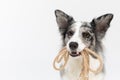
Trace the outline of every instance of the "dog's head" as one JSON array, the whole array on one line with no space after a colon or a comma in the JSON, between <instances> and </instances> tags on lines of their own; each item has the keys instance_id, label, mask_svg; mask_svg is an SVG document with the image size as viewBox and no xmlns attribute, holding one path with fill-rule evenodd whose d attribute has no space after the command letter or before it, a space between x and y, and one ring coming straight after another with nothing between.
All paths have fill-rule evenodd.
<instances>
[{"instance_id":1,"label":"dog's head","mask_svg":"<svg viewBox=\"0 0 120 80\"><path fill-rule=\"evenodd\" d=\"M101 41L105 35L106 32L110 25L110 23L113 17L113 14L106 14L94 19L90 22L77 22L73 19L74 18L70 16L63 12L59 10L56 10L55 12L57 24L58 24L60 33L61 33L63 41L63 46L66 46L68 51L69 51L70 55L73 57L80 55L80 52L86 47L91 49L95 51L97 51L102 50L101 43Z\"/></svg>"}]
</instances>

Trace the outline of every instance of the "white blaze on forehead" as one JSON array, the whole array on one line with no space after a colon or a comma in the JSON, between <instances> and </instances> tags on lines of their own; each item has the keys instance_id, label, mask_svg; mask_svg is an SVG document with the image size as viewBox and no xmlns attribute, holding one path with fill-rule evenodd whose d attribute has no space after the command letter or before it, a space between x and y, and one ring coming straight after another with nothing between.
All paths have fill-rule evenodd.
<instances>
[{"instance_id":1,"label":"white blaze on forehead","mask_svg":"<svg viewBox=\"0 0 120 80\"><path fill-rule=\"evenodd\" d=\"M67 48L70 52L71 51L69 47L69 43L72 42L77 42L78 43L78 47L77 52L81 52L85 47L84 43L82 41L81 37L79 36L81 36L80 32L80 28L82 24L81 22L77 22L71 25L71 26L74 31L75 31L74 34L68 42L67 44Z\"/></svg>"},{"instance_id":2,"label":"white blaze on forehead","mask_svg":"<svg viewBox=\"0 0 120 80\"><path fill-rule=\"evenodd\" d=\"M79 33L80 28L82 24L81 22L76 22L77 23L73 23L71 26L75 31L75 33Z\"/></svg>"}]
</instances>

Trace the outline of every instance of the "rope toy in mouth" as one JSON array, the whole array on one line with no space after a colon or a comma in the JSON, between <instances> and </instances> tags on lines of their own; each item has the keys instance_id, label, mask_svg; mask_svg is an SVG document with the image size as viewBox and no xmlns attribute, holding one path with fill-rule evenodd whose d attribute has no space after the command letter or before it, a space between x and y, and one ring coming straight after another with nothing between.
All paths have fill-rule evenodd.
<instances>
[{"instance_id":1,"label":"rope toy in mouth","mask_svg":"<svg viewBox=\"0 0 120 80\"><path fill-rule=\"evenodd\" d=\"M101 58L98 54L91 50L87 48L85 48L81 53L82 58L83 56L83 63L82 61L83 65L82 64L83 68L80 74L80 78L82 78L79 80L88 80L89 76L88 75L89 71L90 71L96 74L100 72L101 71L103 67L103 63ZM69 58L69 54L66 48L67 47L64 47L55 58L53 62L53 65L54 69L59 70L59 71L64 69L66 65ZM100 64L99 63L99 67L95 70L90 68L89 63L89 55L91 54L97 58ZM56 63L60 63L63 59L64 60L64 64L59 67L56 67Z\"/></svg>"}]
</instances>

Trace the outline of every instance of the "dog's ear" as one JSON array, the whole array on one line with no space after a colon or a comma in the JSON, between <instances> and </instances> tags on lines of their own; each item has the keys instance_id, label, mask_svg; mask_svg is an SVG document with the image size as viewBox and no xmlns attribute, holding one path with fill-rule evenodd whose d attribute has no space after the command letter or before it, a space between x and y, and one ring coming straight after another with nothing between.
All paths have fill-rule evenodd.
<instances>
[{"instance_id":1,"label":"dog's ear","mask_svg":"<svg viewBox=\"0 0 120 80\"><path fill-rule=\"evenodd\" d=\"M92 25L98 39L99 40L101 40L105 35L105 34L108 29L110 25L110 23L113 18L113 14L107 14L103 15L99 17L92 20L91 25Z\"/></svg>"},{"instance_id":2,"label":"dog's ear","mask_svg":"<svg viewBox=\"0 0 120 80\"><path fill-rule=\"evenodd\" d=\"M57 23L59 27L60 32L64 33L63 32L69 27L67 26L70 26L74 21L73 17L70 16L63 12L64 11L59 10L55 10L55 14Z\"/></svg>"}]
</instances>

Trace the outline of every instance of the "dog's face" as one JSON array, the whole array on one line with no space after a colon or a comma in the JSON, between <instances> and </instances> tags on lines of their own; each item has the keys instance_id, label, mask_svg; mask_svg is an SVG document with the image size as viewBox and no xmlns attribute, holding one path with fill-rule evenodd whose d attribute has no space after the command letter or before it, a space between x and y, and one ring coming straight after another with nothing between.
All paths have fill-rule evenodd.
<instances>
[{"instance_id":1,"label":"dog's face","mask_svg":"<svg viewBox=\"0 0 120 80\"><path fill-rule=\"evenodd\" d=\"M99 17L95 19L94 19L90 22L78 22L74 21L74 19L70 16L63 12L59 10L56 10L55 12L57 23L59 27L59 30L62 36L63 40L63 45L67 47L67 51L68 50L70 55L73 57L79 56L81 54L80 52L86 47L91 49L95 51L97 51L101 49L101 44L100 44L102 39L105 35L106 32L109 27L111 21L113 17L113 15L111 14L106 14Z\"/></svg>"}]
</instances>

